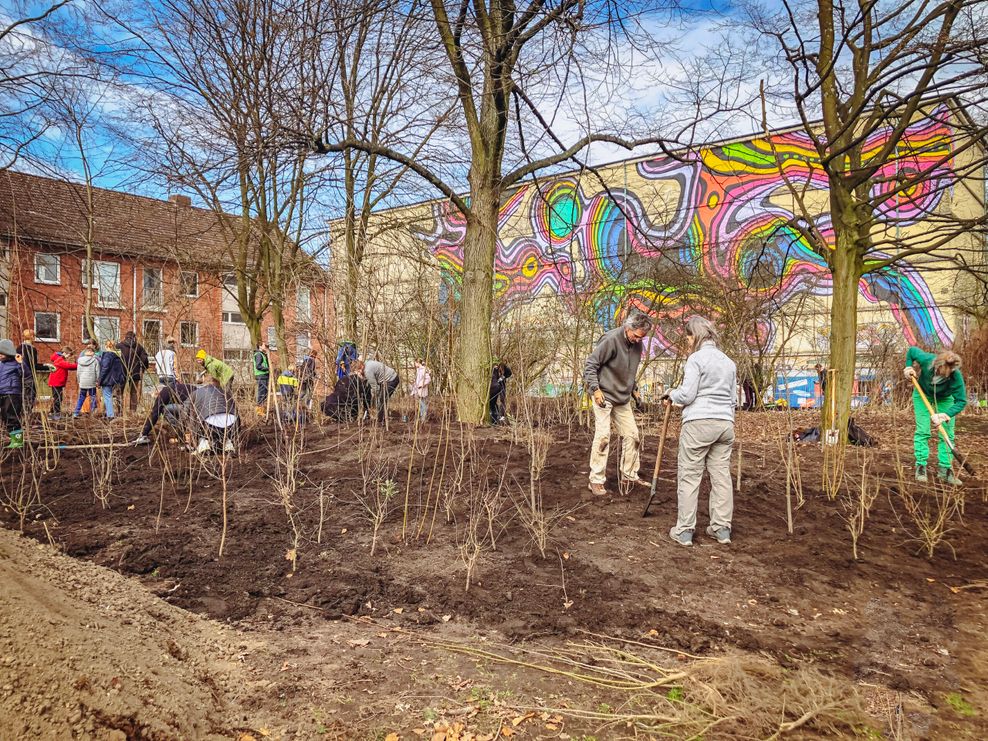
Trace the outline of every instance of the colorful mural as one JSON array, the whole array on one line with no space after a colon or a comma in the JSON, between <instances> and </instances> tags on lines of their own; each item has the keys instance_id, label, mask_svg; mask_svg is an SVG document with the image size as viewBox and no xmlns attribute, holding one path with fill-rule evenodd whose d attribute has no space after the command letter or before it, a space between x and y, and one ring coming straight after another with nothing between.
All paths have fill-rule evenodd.
<instances>
[{"instance_id":1,"label":"colorful mural","mask_svg":"<svg viewBox=\"0 0 988 741\"><path fill-rule=\"evenodd\" d=\"M661 328L676 326L684 313L719 313L716 296L742 295L754 303L768 296L780 308L802 294L828 296L832 280L824 258L811 247L808 224L795 214L788 184L815 197L820 209L813 224L831 250L834 237L826 211L828 185L810 138L798 132L704 148L682 159L660 158L610 168L605 180L624 167L635 167L635 188L605 186L593 178L564 177L515 190L501 207L495 289L505 308L548 291L558 295L573 308L589 304L602 324L610 327L632 306L658 315L662 320L651 350L658 352L671 347ZM872 194L880 200L879 219L894 229L922 228L922 219L936 208L955 175L948 164L952 137L946 108L909 127L896 162L884 164L880 173L889 179ZM930 345L952 341L952 332L921 272L910 265L870 273L859 283L864 301L889 308L909 342ZM434 206L435 228L419 236L433 251L453 291L461 273L465 219L447 205ZM892 194L895 177L923 173L923 183L906 194ZM887 138L883 132L866 142L866 159L877 156ZM774 331L770 316L756 334L769 343Z\"/></svg>"}]
</instances>

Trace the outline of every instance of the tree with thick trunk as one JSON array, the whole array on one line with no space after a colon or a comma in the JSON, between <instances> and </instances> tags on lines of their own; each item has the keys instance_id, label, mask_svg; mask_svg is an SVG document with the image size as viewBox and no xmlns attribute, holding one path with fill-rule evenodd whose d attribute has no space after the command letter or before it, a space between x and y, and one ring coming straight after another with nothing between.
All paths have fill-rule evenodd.
<instances>
[{"instance_id":1,"label":"tree with thick trunk","mask_svg":"<svg viewBox=\"0 0 988 741\"><path fill-rule=\"evenodd\" d=\"M974 20L984 14L984 0L907 0L894 7L863 1L808 0L803 3L787 2L778 16L755 16L755 27L781 51L774 72L783 83L774 91L777 102L794 105L803 131L818 155L810 165L825 173L829 206L823 213L805 205L805 183L790 181L782 169L783 156L777 152L780 172L797 204L804 235L829 266L832 280L829 365L834 372L826 388L824 426L837 429L845 440L854 384L860 288L863 282L906 263L909 257L923 256L983 262L980 244L970 234L986 225L985 213L954 213L940 201L956 187L982 192L986 127L964 109L981 111L986 101L986 66L988 43ZM924 125L935 132L934 137L919 133ZM924 229L910 228L920 221Z\"/></svg>"}]
</instances>

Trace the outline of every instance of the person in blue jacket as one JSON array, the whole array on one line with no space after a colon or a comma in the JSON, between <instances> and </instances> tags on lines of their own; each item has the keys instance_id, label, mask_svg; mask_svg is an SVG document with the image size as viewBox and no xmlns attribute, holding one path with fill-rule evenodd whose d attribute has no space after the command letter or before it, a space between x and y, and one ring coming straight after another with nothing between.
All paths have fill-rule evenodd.
<instances>
[{"instance_id":1,"label":"person in blue jacket","mask_svg":"<svg viewBox=\"0 0 988 741\"><path fill-rule=\"evenodd\" d=\"M126 370L120 355L115 348L115 343L111 340L106 340L104 349L99 356L99 372L98 381L101 391L106 417L110 419L114 418L114 395L117 390L122 389L127 380Z\"/></svg>"},{"instance_id":2,"label":"person in blue jacket","mask_svg":"<svg viewBox=\"0 0 988 741\"><path fill-rule=\"evenodd\" d=\"M23 447L23 434L21 418L23 395L23 379L24 369L22 363L22 357L10 339L1 339L0 344L0 421L9 434L9 449L15 449Z\"/></svg>"}]
</instances>

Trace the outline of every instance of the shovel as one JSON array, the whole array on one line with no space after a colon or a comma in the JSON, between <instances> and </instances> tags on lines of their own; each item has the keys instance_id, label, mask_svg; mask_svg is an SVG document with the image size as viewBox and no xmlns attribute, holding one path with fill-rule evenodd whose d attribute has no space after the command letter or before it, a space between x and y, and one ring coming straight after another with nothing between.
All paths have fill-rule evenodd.
<instances>
[{"instance_id":1,"label":"shovel","mask_svg":"<svg viewBox=\"0 0 988 741\"><path fill-rule=\"evenodd\" d=\"M657 486L657 481L663 455L664 445L666 440L672 405L667 403L666 407L661 430L659 446L651 483L650 493L641 517L646 517L655 495Z\"/></svg>"},{"instance_id":2,"label":"shovel","mask_svg":"<svg viewBox=\"0 0 988 741\"><path fill-rule=\"evenodd\" d=\"M960 466L971 476L976 476L975 470L967 460L966 456L958 450L950 439L948 433L940 424L936 426L943 440ZM922 400L931 417L936 413L919 384L915 377L911 377L912 384Z\"/></svg>"}]
</instances>

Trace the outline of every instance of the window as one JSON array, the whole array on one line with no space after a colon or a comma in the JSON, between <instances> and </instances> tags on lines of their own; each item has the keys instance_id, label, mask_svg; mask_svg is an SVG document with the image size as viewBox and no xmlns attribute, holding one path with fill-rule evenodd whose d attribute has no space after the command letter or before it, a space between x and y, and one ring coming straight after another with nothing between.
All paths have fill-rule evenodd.
<instances>
[{"instance_id":1,"label":"window","mask_svg":"<svg viewBox=\"0 0 988 741\"><path fill-rule=\"evenodd\" d=\"M235 298L238 294L238 287L237 278L235 273L228 273L223 276L223 285L229 295Z\"/></svg>"},{"instance_id":2,"label":"window","mask_svg":"<svg viewBox=\"0 0 988 741\"><path fill-rule=\"evenodd\" d=\"M143 343L148 353L153 355L160 350L161 344L161 320L144 320L142 323L142 333Z\"/></svg>"},{"instance_id":3,"label":"window","mask_svg":"<svg viewBox=\"0 0 988 741\"><path fill-rule=\"evenodd\" d=\"M245 324L241 313L237 312L222 312L222 320L224 323L241 324Z\"/></svg>"},{"instance_id":4,"label":"window","mask_svg":"<svg viewBox=\"0 0 988 741\"><path fill-rule=\"evenodd\" d=\"M296 337L298 352L299 355L306 354L311 347L311 341L308 333L304 332L300 332Z\"/></svg>"},{"instance_id":5,"label":"window","mask_svg":"<svg viewBox=\"0 0 988 741\"><path fill-rule=\"evenodd\" d=\"M44 341L59 341L60 337L59 314L50 312L36 312L34 316L34 331L36 339Z\"/></svg>"},{"instance_id":6,"label":"window","mask_svg":"<svg viewBox=\"0 0 988 741\"><path fill-rule=\"evenodd\" d=\"M44 253L36 253L34 257L35 265L35 283L51 284L55 285L60 284L60 256Z\"/></svg>"},{"instance_id":7,"label":"window","mask_svg":"<svg viewBox=\"0 0 988 741\"><path fill-rule=\"evenodd\" d=\"M6 307L7 303L7 294L5 293L0 293L0 308Z\"/></svg>"},{"instance_id":8,"label":"window","mask_svg":"<svg viewBox=\"0 0 988 741\"><path fill-rule=\"evenodd\" d=\"M270 348L275 349L277 348L277 333L275 327L271 326L272 327L268 327L267 334L267 343Z\"/></svg>"},{"instance_id":9,"label":"window","mask_svg":"<svg viewBox=\"0 0 988 741\"><path fill-rule=\"evenodd\" d=\"M162 272L160 268L151 268L145 267L143 271L143 305L147 308L159 308L163 306L163 289Z\"/></svg>"},{"instance_id":10,"label":"window","mask_svg":"<svg viewBox=\"0 0 988 741\"><path fill-rule=\"evenodd\" d=\"M198 288L198 273L189 271L180 271L180 292L182 296L191 297L196 297L199 295Z\"/></svg>"},{"instance_id":11,"label":"window","mask_svg":"<svg viewBox=\"0 0 988 741\"><path fill-rule=\"evenodd\" d=\"M92 316L95 334L95 338L101 350L104 344L108 339L118 343L120 336L120 318L103 316ZM86 324L85 317L83 317L81 337L83 342L89 341L90 337Z\"/></svg>"},{"instance_id":12,"label":"window","mask_svg":"<svg viewBox=\"0 0 988 741\"><path fill-rule=\"evenodd\" d=\"M302 322L307 322L311 321L311 295L309 286L299 286L297 296L297 321Z\"/></svg>"},{"instance_id":13,"label":"window","mask_svg":"<svg viewBox=\"0 0 988 741\"><path fill-rule=\"evenodd\" d=\"M95 289L98 293L97 304L102 307L119 307L121 295L120 288L120 267L119 263L104 261L94 261L91 266L86 258L82 260L82 282L84 287Z\"/></svg>"},{"instance_id":14,"label":"window","mask_svg":"<svg viewBox=\"0 0 988 741\"><path fill-rule=\"evenodd\" d=\"M180 341L183 347L195 347L198 343L198 324L195 322L181 322L180 327Z\"/></svg>"}]
</instances>

